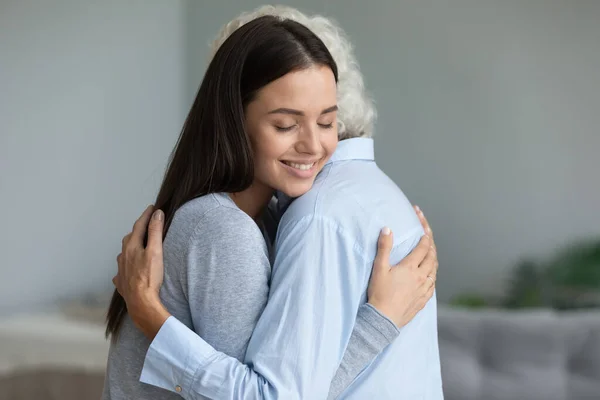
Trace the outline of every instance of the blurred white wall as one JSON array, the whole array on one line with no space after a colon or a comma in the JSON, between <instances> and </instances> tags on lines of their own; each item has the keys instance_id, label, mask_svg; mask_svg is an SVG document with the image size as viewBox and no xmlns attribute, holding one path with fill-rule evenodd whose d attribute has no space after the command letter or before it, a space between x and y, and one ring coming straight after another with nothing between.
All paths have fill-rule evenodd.
<instances>
[{"instance_id":1,"label":"blurred white wall","mask_svg":"<svg viewBox=\"0 0 600 400\"><path fill-rule=\"evenodd\" d=\"M439 296L442 301L465 289L500 293L509 267L523 255L542 255L579 237L600 234L600 90L600 2L592 0L412 0L363 2L358 0L284 1L305 11L323 13L339 21L353 41L368 87L376 100L379 113L376 142L377 162L402 188L412 201L422 206L433 225L440 253ZM146 204L153 201L167 158L206 67L209 43L221 25L240 13L260 5L261 1L139 0L102 2L57 0L47 2L3 0L0 5L0 205L5 214L0 243L0 312L40 306L58 299L110 288L121 238Z\"/></svg>"},{"instance_id":2,"label":"blurred white wall","mask_svg":"<svg viewBox=\"0 0 600 400\"><path fill-rule=\"evenodd\" d=\"M335 18L350 36L379 113L376 141L376 160L414 202L422 206L434 229L441 263L438 284L439 299L445 300L464 290L501 294L509 269L523 256L547 257L555 249L583 237L600 235L600 58L600 0L380 0L369 2L356 0L284 1L284 3ZM188 21L190 99L207 63L207 45L221 25L243 10L251 10L262 1L222 1L217 4L191 0Z\"/></svg>"},{"instance_id":3,"label":"blurred white wall","mask_svg":"<svg viewBox=\"0 0 600 400\"><path fill-rule=\"evenodd\" d=\"M1 0L0 5L0 208L3 214L0 235L0 313L44 307L57 301L90 292L110 289L121 238L144 207L153 201L168 156L178 135L185 114L184 21L186 2L177 0L115 0L93 1L67 0L38 1L30 0Z\"/></svg>"},{"instance_id":4,"label":"blurred white wall","mask_svg":"<svg viewBox=\"0 0 600 400\"><path fill-rule=\"evenodd\" d=\"M408 0L370 3L340 0L327 2L327 13L336 16L352 36L367 82L377 101L380 118L377 127L376 152L380 166L402 187L411 200L422 206L433 226L440 253L439 298L445 299L462 290L478 290L484 293L501 293L510 267L523 255L546 256L553 250L581 237L600 234L600 30L600 0L470 0L436 1Z\"/></svg>"}]
</instances>

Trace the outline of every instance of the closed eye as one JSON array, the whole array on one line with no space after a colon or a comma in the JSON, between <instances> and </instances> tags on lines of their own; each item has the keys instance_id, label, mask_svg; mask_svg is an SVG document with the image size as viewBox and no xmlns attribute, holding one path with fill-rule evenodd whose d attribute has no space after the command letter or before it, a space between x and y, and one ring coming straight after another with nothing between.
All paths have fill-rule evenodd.
<instances>
[{"instance_id":1,"label":"closed eye","mask_svg":"<svg viewBox=\"0 0 600 400\"><path fill-rule=\"evenodd\" d=\"M292 130L297 125L292 125L285 127L275 126L275 129L279 132L288 132Z\"/></svg>"},{"instance_id":2,"label":"closed eye","mask_svg":"<svg viewBox=\"0 0 600 400\"><path fill-rule=\"evenodd\" d=\"M333 128L333 123L329 123L331 124L319 124L318 123L319 127L326 129L330 129Z\"/></svg>"}]
</instances>

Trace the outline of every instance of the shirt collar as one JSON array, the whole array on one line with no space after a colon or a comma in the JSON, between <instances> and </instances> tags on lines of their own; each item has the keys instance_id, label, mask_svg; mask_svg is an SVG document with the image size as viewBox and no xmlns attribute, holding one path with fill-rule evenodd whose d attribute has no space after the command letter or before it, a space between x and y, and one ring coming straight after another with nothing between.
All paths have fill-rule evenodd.
<instances>
[{"instance_id":1,"label":"shirt collar","mask_svg":"<svg viewBox=\"0 0 600 400\"><path fill-rule=\"evenodd\" d=\"M354 160L365 160L374 161L374 146L373 139L369 138L353 138L349 139L341 140L338 144L337 148L332 156L325 165L339 161Z\"/></svg>"},{"instance_id":2,"label":"shirt collar","mask_svg":"<svg viewBox=\"0 0 600 400\"><path fill-rule=\"evenodd\" d=\"M340 141L334 153L328 161L326 165L339 161L356 160L365 160L374 161L374 143L372 138L352 138ZM281 216L283 214L293 199L278 190L275 195L277 199L277 208Z\"/></svg>"}]
</instances>

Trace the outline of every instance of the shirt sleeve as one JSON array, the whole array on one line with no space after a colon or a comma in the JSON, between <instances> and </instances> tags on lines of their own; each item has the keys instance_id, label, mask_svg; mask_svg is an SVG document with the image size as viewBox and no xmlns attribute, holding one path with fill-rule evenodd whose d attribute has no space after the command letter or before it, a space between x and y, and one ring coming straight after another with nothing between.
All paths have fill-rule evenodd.
<instances>
[{"instance_id":1,"label":"shirt sleeve","mask_svg":"<svg viewBox=\"0 0 600 400\"><path fill-rule=\"evenodd\" d=\"M244 364L202 343L183 329L170 329L175 323L163 325L166 335L158 334L157 339L168 336L168 354L177 354L188 359L178 368L189 372L180 376L182 384L168 383L185 398L194 399L203 396L214 399L289 399L326 398L333 378L345 350L347 341L339 338L350 338L351 330L345 331L344 327L353 326L365 282L369 275L362 260L356 256L352 241L342 237L338 226L320 219L309 218L296 223L280 242L271 278L272 282L269 302L259 320L249 344ZM169 362L169 358L162 356L161 347L154 342L152 348L157 350L155 359ZM167 366L163 365L163 370L172 371ZM312 251L303 251L310 245Z\"/></svg>"},{"instance_id":2,"label":"shirt sleeve","mask_svg":"<svg viewBox=\"0 0 600 400\"><path fill-rule=\"evenodd\" d=\"M246 355L245 364L216 350L172 317L164 324L148 352L146 362L155 361L155 368L167 371L181 371L179 383L173 377L160 384L147 381L143 373L141 381L179 392L186 399L196 399L206 397L216 399L293 399L337 397L354 379L400 332L392 322L369 305L358 306L371 270L371 261L366 262L355 249L354 244L333 222L310 218L300 222L283 235L285 239L278 244L278 255L275 261L269 302L256 327ZM347 327L353 325L356 318L356 324L351 333ZM310 245L311 252L303 251Z\"/></svg>"},{"instance_id":3,"label":"shirt sleeve","mask_svg":"<svg viewBox=\"0 0 600 400\"><path fill-rule=\"evenodd\" d=\"M374 360L383 350L388 345L399 336L400 329L389 319L382 314L374 307L368 303L360 306L353 331L341 363L331 383L328 398L330 400L336 399L354 380L363 370L371 364Z\"/></svg>"},{"instance_id":4,"label":"shirt sleeve","mask_svg":"<svg viewBox=\"0 0 600 400\"><path fill-rule=\"evenodd\" d=\"M283 224L278 235L277 252L273 268L269 301L259 321L248 347L245 361L254 368L248 374L250 382L255 382L267 396L260 397L244 392L240 398L298 399L315 398L327 398L332 381L342 360L354 328L358 310L371 272L372 261L365 259L354 238L346 234L340 226L330 219L323 217L308 216L293 224ZM224 385L221 389L224 398L237 398L239 388ZM356 374L350 376L341 386L348 386ZM367 365L361 365L359 371Z\"/></svg>"}]
</instances>

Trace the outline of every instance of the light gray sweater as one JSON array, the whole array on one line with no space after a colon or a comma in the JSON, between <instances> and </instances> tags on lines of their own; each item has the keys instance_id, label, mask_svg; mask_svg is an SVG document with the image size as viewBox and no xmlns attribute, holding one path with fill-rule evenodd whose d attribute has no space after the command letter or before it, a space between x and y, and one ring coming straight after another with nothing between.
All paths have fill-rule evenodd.
<instances>
[{"instance_id":1,"label":"light gray sweater","mask_svg":"<svg viewBox=\"0 0 600 400\"><path fill-rule=\"evenodd\" d=\"M263 230L246 214L237 207L227 194L211 194L189 201L177 211L164 242L164 282L160 293L162 301L172 315L199 335L217 350L243 361L248 342L268 298L271 268L269 251L277 216L270 212L266 216ZM138 382L150 343L127 315L117 340L110 348L102 400L162 399L181 399L177 394ZM354 379L400 333L387 319L367 304L359 308L355 326L342 361L331 385L329 399L335 399Z\"/></svg>"}]
</instances>

